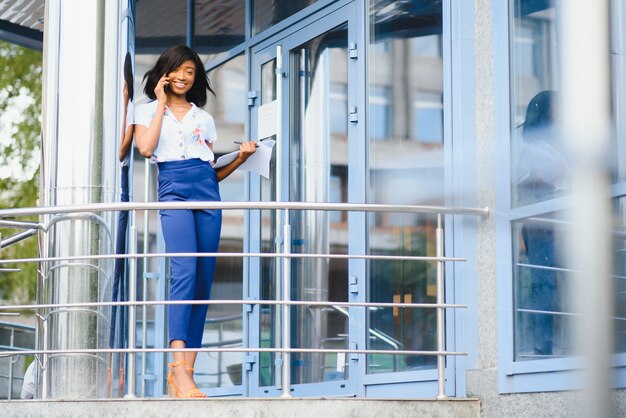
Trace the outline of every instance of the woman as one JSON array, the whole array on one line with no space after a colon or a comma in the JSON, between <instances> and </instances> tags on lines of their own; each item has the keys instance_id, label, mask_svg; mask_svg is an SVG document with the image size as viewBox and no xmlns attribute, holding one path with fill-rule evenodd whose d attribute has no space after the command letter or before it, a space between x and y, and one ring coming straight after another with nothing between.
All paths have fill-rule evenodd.
<instances>
[{"instance_id":1,"label":"woman","mask_svg":"<svg viewBox=\"0 0 626 418\"><path fill-rule=\"evenodd\" d=\"M127 52L125 58L123 70L124 79L123 94L124 102L119 157L121 165L121 180L120 185L121 189L120 202L129 202L129 165L131 157L131 150L134 131L134 108L133 101L134 95L132 62L131 55ZM126 301L124 274L126 266L126 258L116 258L114 264L114 279L112 293L112 301ZM125 311L123 307L112 306L109 343L111 348L115 348L116 340L115 332L118 310L119 312L119 323L117 343L118 347L124 347L125 323ZM126 254L126 245L128 218L128 211L120 211L118 221L116 243L116 254ZM111 369L113 357L111 353L109 363L107 389L107 398L111 395L111 384L112 378ZM118 394L122 394L123 379L121 378L122 372L122 367L120 367L119 389ZM120 364L124 363L123 359L124 354L120 353Z\"/></svg>"},{"instance_id":2,"label":"woman","mask_svg":"<svg viewBox=\"0 0 626 418\"><path fill-rule=\"evenodd\" d=\"M556 92L547 90L538 93L529 102L522 131L525 146L521 153L517 168L517 194L519 204L527 205L562 196L570 190L570 164L564 149L558 127L560 117ZM561 308L559 296L563 293L562 282L562 264L559 254L557 241L558 233L557 224L551 215L534 216L543 220L526 220L520 230L527 257L527 261L532 267L524 285L529 292L527 299L521 302L521 307L531 310L529 323L533 336L533 354L537 356L551 356L555 354L554 348Z\"/></svg>"},{"instance_id":3,"label":"woman","mask_svg":"<svg viewBox=\"0 0 626 418\"><path fill-rule=\"evenodd\" d=\"M256 142L245 142L241 144L238 158L230 164L215 171L211 163L214 159L212 147L217 138L213 117L201 109L207 101L207 90L212 92L201 60L195 52L184 46L174 46L162 54L153 68L146 73L144 93L153 101L137 107L135 113L135 139L139 153L159 166L159 201L220 201L218 182L224 179L255 152ZM221 227L221 210L161 210L160 215L166 248L169 253L192 252L217 252ZM170 261L172 270L170 300L208 300L216 262L215 257L172 257ZM171 348L200 348L208 305L169 305L169 339ZM197 352L174 352L174 362L169 365L168 384L170 397L206 397L195 385L192 374Z\"/></svg>"}]
</instances>

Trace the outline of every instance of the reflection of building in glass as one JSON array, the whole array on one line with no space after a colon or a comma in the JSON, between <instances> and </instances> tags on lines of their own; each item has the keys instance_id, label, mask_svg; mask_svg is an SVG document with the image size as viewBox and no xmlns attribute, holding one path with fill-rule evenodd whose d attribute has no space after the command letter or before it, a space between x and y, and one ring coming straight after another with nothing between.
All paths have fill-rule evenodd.
<instances>
[{"instance_id":1,"label":"reflection of building in glass","mask_svg":"<svg viewBox=\"0 0 626 418\"><path fill-rule=\"evenodd\" d=\"M394 9L389 5L371 14L371 30L373 34L369 49L371 55L369 83L369 147L370 202L390 204L443 204L443 189L444 171L443 70L441 10L433 5L427 10ZM370 280L370 301L414 303L434 302L436 297L434 265L427 262L371 261ZM433 217L414 214L385 213L370 217L370 252L374 254L397 255L435 255ZM434 310L377 309L370 313L370 326L389 335L395 344L414 350L428 350L436 347ZM399 360L390 356L371 355L368 373L383 373L393 371L426 369L434 367L434 358L425 356L404 356ZM389 343L373 340L370 345L375 348L385 348ZM407 30L395 30L400 21L406 24Z\"/></svg>"},{"instance_id":2,"label":"reflection of building in glass","mask_svg":"<svg viewBox=\"0 0 626 418\"><path fill-rule=\"evenodd\" d=\"M511 191L514 205L521 207L558 198L569 192L569 163L558 127L559 119L558 102L556 92L549 89L556 88L557 75L554 59L558 54L555 32L555 7L523 8L519 2L516 16L513 49L515 102L526 101L515 106L516 124L513 128L512 156L513 184ZM516 335L515 358L520 361L527 361L549 356L572 355L571 339L573 322L566 314L567 306L562 302L568 289L568 280L563 271L564 266L559 255L557 240L564 230L558 227L558 220L563 218L563 214L533 211L530 217L513 221L512 236L514 244L515 331Z\"/></svg>"}]
</instances>

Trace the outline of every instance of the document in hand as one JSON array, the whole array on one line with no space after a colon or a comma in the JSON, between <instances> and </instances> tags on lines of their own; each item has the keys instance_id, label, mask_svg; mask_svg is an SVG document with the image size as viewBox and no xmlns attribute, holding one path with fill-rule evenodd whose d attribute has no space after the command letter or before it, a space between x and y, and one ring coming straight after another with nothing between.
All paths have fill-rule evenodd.
<instances>
[{"instance_id":1,"label":"document in hand","mask_svg":"<svg viewBox=\"0 0 626 418\"><path fill-rule=\"evenodd\" d=\"M237 168L241 170L255 172L264 177L269 179L270 167L270 162L272 154L272 149L275 143L275 140L265 140L259 142L255 153L251 155L245 163ZM217 159L214 168L216 169L229 164L237 158L239 152L238 150L224 155Z\"/></svg>"}]
</instances>

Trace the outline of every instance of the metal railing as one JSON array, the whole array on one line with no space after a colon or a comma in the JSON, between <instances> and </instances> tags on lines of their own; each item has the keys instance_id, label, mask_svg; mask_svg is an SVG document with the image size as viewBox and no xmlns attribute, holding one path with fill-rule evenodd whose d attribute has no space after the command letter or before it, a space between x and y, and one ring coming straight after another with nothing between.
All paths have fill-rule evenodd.
<instances>
[{"instance_id":1,"label":"metal railing","mask_svg":"<svg viewBox=\"0 0 626 418\"><path fill-rule=\"evenodd\" d=\"M171 257L172 253L137 253L137 228L135 224L135 211L174 209L269 210L282 211L282 253L176 253L175 257L229 257L282 259L281 300L205 300L183 301L136 301L135 280L129 280L129 300L125 302L96 302L0 306L0 312L11 310L62 308L69 309L115 306L128 306L128 348L53 350L47 348L32 350L0 351L0 356L28 355L43 356L62 354L77 354L126 353L128 369L127 396L134 397L136 384L136 353L205 352L279 353L282 357L282 397L291 397L291 364L290 357L292 353L315 353L367 355L376 354L437 356L438 399L448 399L445 390L445 356L460 356L468 353L446 350L445 329L445 309L467 308L465 304L445 304L444 293L444 262L467 261L463 258L444 256L443 215L465 215L485 217L490 213L487 208L458 208L430 206L323 203L283 202L165 202L133 203L105 203L85 205L11 209L0 210L0 222L6 223L6 218L51 214L96 213L111 211L130 211L129 245L127 254L108 254L59 257L42 257L7 260L0 260L0 266L10 263L90 260L124 258L129 259L129 277L136 278L137 270L137 259L142 258ZM145 348L136 348L136 308L141 306L177 304L202 304L273 305L282 307L282 347L267 348L255 347L204 347L197 349ZM436 303L386 303L299 301L290 299L290 260L308 258L417 261L436 262ZM335 254L291 253L291 227L289 222L291 210L318 211L378 212L415 213L437 216L436 241L436 256L403 256L360 254ZM437 350L384 350L348 348L336 349L291 348L291 306L315 306L346 309L351 307L382 308L436 309ZM30 224L28 229L39 229L46 231L48 227L38 224ZM47 366L40 361L41 368Z\"/></svg>"}]
</instances>

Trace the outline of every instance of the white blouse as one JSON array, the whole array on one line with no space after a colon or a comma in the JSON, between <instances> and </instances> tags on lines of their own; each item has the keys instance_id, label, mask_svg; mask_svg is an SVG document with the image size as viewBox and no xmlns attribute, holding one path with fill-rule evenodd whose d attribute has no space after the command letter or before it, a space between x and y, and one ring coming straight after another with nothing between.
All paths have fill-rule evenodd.
<instances>
[{"instance_id":1,"label":"white blouse","mask_svg":"<svg viewBox=\"0 0 626 418\"><path fill-rule=\"evenodd\" d=\"M204 161L214 161L214 155L208 145L213 143L217 140L217 136L213 117L203 110L198 108L195 104L191 103L191 108L180 122L174 115L168 107L165 108L161 131L157 146L152 155L151 159L152 163L198 158ZM136 106L134 117L134 123L149 127L157 108L157 100Z\"/></svg>"}]
</instances>

